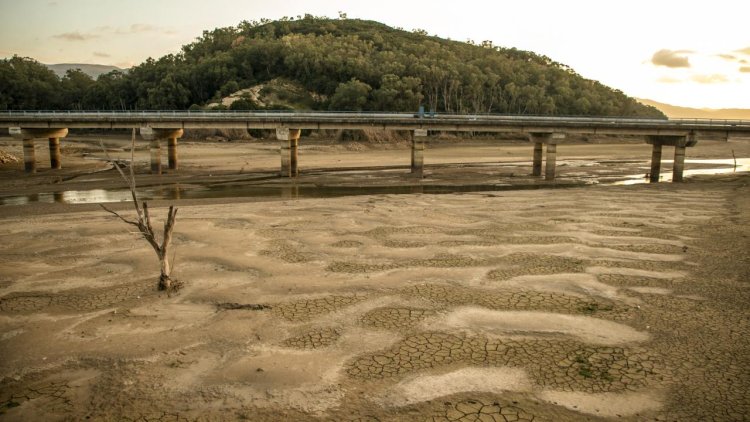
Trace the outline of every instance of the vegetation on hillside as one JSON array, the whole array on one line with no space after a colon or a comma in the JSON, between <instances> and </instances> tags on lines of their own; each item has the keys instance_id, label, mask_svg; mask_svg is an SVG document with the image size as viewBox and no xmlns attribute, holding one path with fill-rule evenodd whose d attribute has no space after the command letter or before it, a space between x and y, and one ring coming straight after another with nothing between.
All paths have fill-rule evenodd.
<instances>
[{"instance_id":1,"label":"vegetation on hillside","mask_svg":"<svg viewBox=\"0 0 750 422\"><path fill-rule=\"evenodd\" d=\"M179 53L148 60L126 72L112 71L93 80L81 71L70 70L61 78L34 60L17 57L0 61L0 109L197 109L240 90L280 79L293 82L303 88L305 100L289 98L289 104L303 104L313 110L368 110L415 111L421 104L428 110L452 113L500 113L554 115L603 115L665 117L656 108L645 106L621 92L580 76L571 69L544 56L511 48L494 47L490 41L478 45L433 37L420 30L408 32L371 21L321 18L307 15L298 19L254 22L244 21L235 27L219 28L204 33ZM252 109L262 107L249 97L232 104L236 109Z\"/></svg>"}]
</instances>

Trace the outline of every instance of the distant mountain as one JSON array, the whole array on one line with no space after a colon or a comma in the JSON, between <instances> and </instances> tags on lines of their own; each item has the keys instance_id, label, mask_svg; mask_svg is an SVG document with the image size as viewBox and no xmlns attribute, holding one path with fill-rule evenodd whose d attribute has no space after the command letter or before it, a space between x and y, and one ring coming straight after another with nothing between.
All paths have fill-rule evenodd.
<instances>
[{"instance_id":1,"label":"distant mountain","mask_svg":"<svg viewBox=\"0 0 750 422\"><path fill-rule=\"evenodd\" d=\"M714 109L704 108L700 109L687 107L675 106L647 99L637 99L640 103L647 105L652 106L660 110L670 118L698 118L721 119L750 119L750 109Z\"/></svg>"},{"instance_id":2,"label":"distant mountain","mask_svg":"<svg viewBox=\"0 0 750 422\"><path fill-rule=\"evenodd\" d=\"M62 77L70 69L79 69L90 76L95 79L102 74L108 73L114 70L123 70L123 69L113 66L94 64L62 63L64 64L46 64L46 66L54 72L57 76Z\"/></svg>"}]
</instances>

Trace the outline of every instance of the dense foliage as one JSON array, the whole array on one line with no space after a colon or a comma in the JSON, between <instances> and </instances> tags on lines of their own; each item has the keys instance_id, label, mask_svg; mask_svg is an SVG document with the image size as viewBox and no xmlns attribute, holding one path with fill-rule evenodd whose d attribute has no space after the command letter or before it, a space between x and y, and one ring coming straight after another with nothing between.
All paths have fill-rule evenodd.
<instances>
[{"instance_id":1,"label":"dense foliage","mask_svg":"<svg viewBox=\"0 0 750 422\"><path fill-rule=\"evenodd\" d=\"M322 110L368 110L415 111L421 104L428 110L459 113L502 113L556 115L607 115L664 117L657 109L642 105L623 93L577 75L573 70L546 57L520 50L495 47L488 41L479 45L427 36L424 31L408 32L371 21L319 18L307 15L298 19L283 19L279 21L243 22L237 26L206 31L178 54L148 60L126 72L115 71L102 75L95 81L79 71L70 71L61 79L34 60L17 57L0 61L0 109L184 109L201 107L235 91L282 78L298 84L313 101L304 102L306 108ZM251 99L244 98L241 108L256 108Z\"/></svg>"}]
</instances>

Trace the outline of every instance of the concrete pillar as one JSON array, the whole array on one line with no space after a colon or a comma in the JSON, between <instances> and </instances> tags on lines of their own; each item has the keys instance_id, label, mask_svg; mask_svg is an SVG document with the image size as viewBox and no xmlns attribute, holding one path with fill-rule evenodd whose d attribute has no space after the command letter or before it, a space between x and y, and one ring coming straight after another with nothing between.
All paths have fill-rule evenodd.
<instances>
[{"instance_id":1,"label":"concrete pillar","mask_svg":"<svg viewBox=\"0 0 750 422\"><path fill-rule=\"evenodd\" d=\"M532 175L537 176L541 176L542 158L542 145L546 144L547 154L545 172L545 180L550 181L555 180L556 162L556 145L565 139L565 133L553 132L530 132L528 135L530 141L534 143L534 150Z\"/></svg>"},{"instance_id":2,"label":"concrete pillar","mask_svg":"<svg viewBox=\"0 0 750 422\"><path fill-rule=\"evenodd\" d=\"M278 128L276 129L277 139L281 141L280 148L280 154L281 162L280 177L297 177L299 173L298 166L298 143L301 131L298 129Z\"/></svg>"},{"instance_id":3,"label":"concrete pillar","mask_svg":"<svg viewBox=\"0 0 750 422\"><path fill-rule=\"evenodd\" d=\"M61 169L60 138L54 137L50 137L52 138L48 138L48 142L50 155L50 165L52 169Z\"/></svg>"},{"instance_id":4,"label":"concrete pillar","mask_svg":"<svg viewBox=\"0 0 750 422\"><path fill-rule=\"evenodd\" d=\"M167 128L161 128L141 127L139 131L141 136L145 140L150 141L151 165L151 174L162 174L160 139L166 139L168 147L168 168L174 170L178 169L178 163L177 159L178 155L177 143L177 139L183 136L184 132L183 129Z\"/></svg>"},{"instance_id":5,"label":"concrete pillar","mask_svg":"<svg viewBox=\"0 0 750 422\"><path fill-rule=\"evenodd\" d=\"M683 182L684 161L685 161L686 146L682 145L676 145L674 155L673 177L672 179L673 183Z\"/></svg>"},{"instance_id":6,"label":"concrete pillar","mask_svg":"<svg viewBox=\"0 0 750 422\"><path fill-rule=\"evenodd\" d=\"M36 168L34 139L23 139L24 166L26 173L36 173Z\"/></svg>"},{"instance_id":7,"label":"concrete pillar","mask_svg":"<svg viewBox=\"0 0 750 422\"><path fill-rule=\"evenodd\" d=\"M170 170L178 170L178 158L177 141L177 137L169 137L168 140L168 166Z\"/></svg>"},{"instance_id":8,"label":"concrete pillar","mask_svg":"<svg viewBox=\"0 0 750 422\"><path fill-rule=\"evenodd\" d=\"M161 152L160 143L159 139L151 139L150 144L151 174L162 174L161 163Z\"/></svg>"},{"instance_id":9,"label":"concrete pillar","mask_svg":"<svg viewBox=\"0 0 750 422\"><path fill-rule=\"evenodd\" d=\"M299 173L298 166L298 144L299 138L290 138L289 142L290 156L290 173L291 177L297 177Z\"/></svg>"},{"instance_id":10,"label":"concrete pillar","mask_svg":"<svg viewBox=\"0 0 750 422\"><path fill-rule=\"evenodd\" d=\"M424 140L427 135L427 129L415 129L412 133L411 165L411 173L419 177L423 177L424 159Z\"/></svg>"},{"instance_id":11,"label":"concrete pillar","mask_svg":"<svg viewBox=\"0 0 750 422\"><path fill-rule=\"evenodd\" d=\"M543 144L540 142L535 142L534 145L533 161L533 165L532 176L541 176L541 172L543 155Z\"/></svg>"},{"instance_id":12,"label":"concrete pillar","mask_svg":"<svg viewBox=\"0 0 750 422\"><path fill-rule=\"evenodd\" d=\"M545 176L545 180L550 181L555 180L556 160L556 143L548 143L546 149L546 159Z\"/></svg>"},{"instance_id":13,"label":"concrete pillar","mask_svg":"<svg viewBox=\"0 0 750 422\"><path fill-rule=\"evenodd\" d=\"M662 152L662 144L657 141L652 144L653 148L652 150L651 167L649 183L659 183Z\"/></svg>"},{"instance_id":14,"label":"concrete pillar","mask_svg":"<svg viewBox=\"0 0 750 422\"><path fill-rule=\"evenodd\" d=\"M652 135L646 136L646 142L653 145L650 182L658 182L659 176L662 147L664 145L675 147L675 152L673 170L673 181L678 183L683 181L684 164L686 151L686 147L691 147L697 145L697 137L692 133L685 135Z\"/></svg>"},{"instance_id":15,"label":"concrete pillar","mask_svg":"<svg viewBox=\"0 0 750 422\"><path fill-rule=\"evenodd\" d=\"M34 139L41 138L47 138L49 142L51 169L57 169L61 168L61 160L59 143L61 139L68 135L68 128L32 128L10 127L9 134L14 138L21 139L23 143L24 159L24 168L27 173L32 173L36 172L36 161L34 143Z\"/></svg>"}]
</instances>

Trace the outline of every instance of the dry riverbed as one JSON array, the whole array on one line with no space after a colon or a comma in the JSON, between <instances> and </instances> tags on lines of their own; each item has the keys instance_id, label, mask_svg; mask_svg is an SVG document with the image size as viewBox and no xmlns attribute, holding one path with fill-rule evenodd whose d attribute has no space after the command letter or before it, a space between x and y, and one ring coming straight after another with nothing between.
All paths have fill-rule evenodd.
<instances>
[{"instance_id":1,"label":"dry riverbed","mask_svg":"<svg viewBox=\"0 0 750 422\"><path fill-rule=\"evenodd\" d=\"M39 204L0 206L0 420L290 420L413 421L743 420L750 412L750 310L750 178L744 174L693 178L682 184L607 186L445 194L369 195L328 198L248 200L225 198L175 202L180 207L175 230L175 275L186 287L171 298L155 291L159 267L153 251L124 224L93 205ZM368 180L413 183L403 172L409 157L405 148L372 148L355 152L336 145L320 145L301 152L304 183L348 183ZM185 142L181 171L161 176L162 182L203 183L210 178L273 174L279 159L273 143L209 145ZM473 169L480 180L527 180L530 145L478 145L475 150L447 142L426 153L426 164L475 163L468 166L427 167L427 180L467 181ZM20 174L18 164L0 167L3 195L119 185L113 173L99 160L87 140L71 143L60 173ZM647 144L625 145L574 145L558 148L558 159L644 161L651 154ZM750 156L746 143L691 148L687 157L726 158L731 150ZM561 167L563 182L588 169L582 164ZM158 176L138 175L142 184L158 183ZM328 171L346 166L361 167L358 171ZM159 220L167 209L156 207L152 212ZM262 183L283 183L270 177Z\"/></svg>"}]
</instances>

